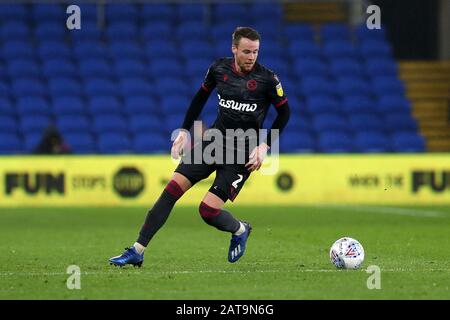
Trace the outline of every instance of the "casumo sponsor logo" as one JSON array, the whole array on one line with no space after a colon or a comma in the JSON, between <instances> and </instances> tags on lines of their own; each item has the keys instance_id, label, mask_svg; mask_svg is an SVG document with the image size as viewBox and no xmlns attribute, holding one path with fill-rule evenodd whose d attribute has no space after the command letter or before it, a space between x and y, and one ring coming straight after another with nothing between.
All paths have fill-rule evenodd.
<instances>
[{"instance_id":1,"label":"casumo sponsor logo","mask_svg":"<svg viewBox=\"0 0 450 320\"><path fill-rule=\"evenodd\" d=\"M252 104L248 103L241 103L234 100L228 100L222 99L220 95L218 95L219 101L219 105L222 107L226 108L230 108L233 110L251 112L255 111L257 108L257 104L255 103Z\"/></svg>"}]
</instances>

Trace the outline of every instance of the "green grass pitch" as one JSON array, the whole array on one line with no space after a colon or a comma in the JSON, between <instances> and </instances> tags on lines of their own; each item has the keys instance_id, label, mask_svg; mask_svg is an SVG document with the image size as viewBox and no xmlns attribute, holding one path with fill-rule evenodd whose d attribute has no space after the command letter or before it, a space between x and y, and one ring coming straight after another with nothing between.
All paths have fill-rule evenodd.
<instances>
[{"instance_id":1,"label":"green grass pitch","mask_svg":"<svg viewBox=\"0 0 450 320\"><path fill-rule=\"evenodd\" d=\"M246 254L235 264L227 263L227 253L230 236L205 224L194 207L175 207L166 224L154 238L147 250L142 268L128 267L122 269L108 265L108 258L121 253L124 247L132 245L146 214L146 208L60 208L0 209L0 299L215 299L219 300L254 299L450 299L450 240L450 207L379 207L373 206L247 207L236 204L229 208L235 216L253 223L253 232L249 240ZM366 249L366 259L360 270L336 270L329 261L329 248L334 241L345 235L358 239ZM71 265L79 265L81 289L68 290L67 285L67 267ZM369 265L377 265L381 271L381 289L368 290L367 281L371 274L365 272Z\"/></svg>"}]
</instances>

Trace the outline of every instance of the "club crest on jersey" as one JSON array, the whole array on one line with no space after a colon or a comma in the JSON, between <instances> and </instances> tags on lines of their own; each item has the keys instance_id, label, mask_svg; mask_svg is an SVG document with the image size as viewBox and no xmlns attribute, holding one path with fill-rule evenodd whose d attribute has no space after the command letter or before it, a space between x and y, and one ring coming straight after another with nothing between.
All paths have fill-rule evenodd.
<instances>
[{"instance_id":1,"label":"club crest on jersey","mask_svg":"<svg viewBox=\"0 0 450 320\"><path fill-rule=\"evenodd\" d=\"M253 79L252 79L248 81L247 82L247 89L251 91L254 91L257 87L257 81Z\"/></svg>"},{"instance_id":2,"label":"club crest on jersey","mask_svg":"<svg viewBox=\"0 0 450 320\"><path fill-rule=\"evenodd\" d=\"M279 97L283 97L284 91L283 93L283 89L281 83L278 83L277 87L276 85L276 90L277 94Z\"/></svg>"}]
</instances>

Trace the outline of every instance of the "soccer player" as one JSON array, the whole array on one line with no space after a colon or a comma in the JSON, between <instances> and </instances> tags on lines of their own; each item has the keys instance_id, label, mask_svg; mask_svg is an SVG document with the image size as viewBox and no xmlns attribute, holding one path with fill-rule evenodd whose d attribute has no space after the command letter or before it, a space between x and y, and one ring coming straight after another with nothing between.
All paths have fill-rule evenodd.
<instances>
[{"instance_id":1,"label":"soccer player","mask_svg":"<svg viewBox=\"0 0 450 320\"><path fill-rule=\"evenodd\" d=\"M206 223L222 231L231 233L231 240L228 255L228 261L234 263L244 254L247 240L252 228L249 223L237 219L229 212L222 208L227 200L233 201L252 172L260 168L272 141L271 130L263 141L256 136L256 142L250 151L251 137L238 135L232 138L234 142L245 141L245 161L240 163L189 161L187 154L193 155L192 149L187 146L188 132L200 114L213 89L217 88L219 99L218 115L212 127L225 135L223 141L214 141L226 152L240 153L244 148L234 147L230 149L225 141L227 129L260 130L271 103L278 113L270 129L276 129L281 133L288 121L290 113L288 103L278 78L273 72L256 62L260 46L260 34L250 27L239 27L232 33L232 48L233 58L220 58L211 65L201 86L191 102L181 128L171 148L171 156L177 160L182 155L182 160L176 169L171 180L147 215L136 242L121 255L110 259L110 264L121 266L128 264L140 267L143 263L144 251L152 238L165 222L176 202L186 191L198 182L208 177L215 171L216 175L213 184L199 205L199 213ZM205 150L203 144L200 149Z\"/></svg>"}]
</instances>

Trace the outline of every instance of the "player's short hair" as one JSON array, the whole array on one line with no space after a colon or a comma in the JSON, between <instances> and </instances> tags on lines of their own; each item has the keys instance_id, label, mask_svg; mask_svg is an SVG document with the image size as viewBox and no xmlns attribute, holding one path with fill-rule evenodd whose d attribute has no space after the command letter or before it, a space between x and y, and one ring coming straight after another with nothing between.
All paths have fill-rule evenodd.
<instances>
[{"instance_id":1,"label":"player's short hair","mask_svg":"<svg viewBox=\"0 0 450 320\"><path fill-rule=\"evenodd\" d=\"M260 34L254 29L249 27L237 27L234 31L232 35L232 44L237 47L239 43L242 38L246 38L252 40L252 41L261 40Z\"/></svg>"}]
</instances>

